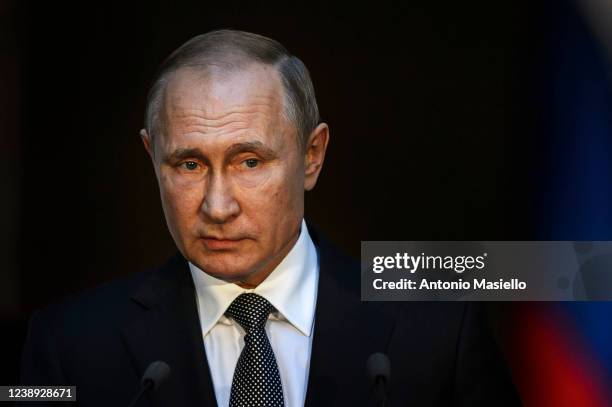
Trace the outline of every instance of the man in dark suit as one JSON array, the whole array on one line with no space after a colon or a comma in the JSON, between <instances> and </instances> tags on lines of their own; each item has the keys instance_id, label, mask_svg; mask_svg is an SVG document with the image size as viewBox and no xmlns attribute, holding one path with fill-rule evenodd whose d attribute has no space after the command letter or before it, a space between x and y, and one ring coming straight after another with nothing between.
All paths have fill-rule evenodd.
<instances>
[{"instance_id":1,"label":"man in dark suit","mask_svg":"<svg viewBox=\"0 0 612 407\"><path fill-rule=\"evenodd\" d=\"M366 360L373 352L385 352L391 361L391 377L386 387L387 405L517 405L518 398L476 306L461 304L389 304L360 302L359 265L340 255L304 218L304 192L314 187L322 167L329 138L328 125L320 122L313 87L305 66L274 40L245 32L222 30L195 37L175 51L162 66L150 92L142 140L155 169L167 224L180 252L157 270L132 275L39 311L32 317L23 359L22 385L76 385L79 406L127 405L140 386L139 380L150 363L163 359L172 371L160 388L147 393L138 405L165 406L263 406L374 405L376 397L365 371Z\"/></svg>"}]
</instances>

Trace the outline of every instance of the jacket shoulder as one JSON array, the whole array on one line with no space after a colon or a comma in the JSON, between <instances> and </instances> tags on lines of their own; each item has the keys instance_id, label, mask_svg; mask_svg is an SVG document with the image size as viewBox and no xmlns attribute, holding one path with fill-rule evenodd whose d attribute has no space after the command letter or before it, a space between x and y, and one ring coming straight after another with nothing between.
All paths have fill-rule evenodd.
<instances>
[{"instance_id":1,"label":"jacket shoulder","mask_svg":"<svg viewBox=\"0 0 612 407\"><path fill-rule=\"evenodd\" d=\"M56 323L63 321L65 322L76 319L85 319L90 318L98 321L106 315L113 314L117 315L121 309L126 307L129 303L131 293L143 282L150 276L155 273L156 269L145 270L147 271L136 272L110 281L97 286L66 297L48 305L34 312L39 320L53 321Z\"/></svg>"},{"instance_id":2,"label":"jacket shoulder","mask_svg":"<svg viewBox=\"0 0 612 407\"><path fill-rule=\"evenodd\" d=\"M177 254L162 265L139 272L135 272L69 296L48 305L34 312L30 319L30 331L41 332L58 338L59 342L73 343L99 335L104 336L111 331L116 332L118 328L128 323L141 313L143 306L132 298L144 287L151 287L164 284L163 277L175 269L182 258Z\"/></svg>"}]
</instances>

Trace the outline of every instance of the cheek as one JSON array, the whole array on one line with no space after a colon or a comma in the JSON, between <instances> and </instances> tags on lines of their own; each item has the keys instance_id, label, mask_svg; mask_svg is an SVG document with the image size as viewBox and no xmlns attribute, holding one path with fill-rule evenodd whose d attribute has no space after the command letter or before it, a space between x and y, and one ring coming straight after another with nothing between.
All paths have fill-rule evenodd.
<instances>
[{"instance_id":1,"label":"cheek","mask_svg":"<svg viewBox=\"0 0 612 407\"><path fill-rule=\"evenodd\" d=\"M253 187L246 187L242 183L241 188L241 200L243 211L249 214L248 218L257 219L263 231L268 230L278 237L282 235L281 231L285 226L289 226L295 218L301 215L303 204L303 189L300 183L299 174L280 168L279 171L272 171L262 180Z\"/></svg>"},{"instance_id":2,"label":"cheek","mask_svg":"<svg viewBox=\"0 0 612 407\"><path fill-rule=\"evenodd\" d=\"M269 166L264 168L251 171L246 170L244 171L238 171L233 174L233 177L237 186L242 189L246 190L250 190L256 193L261 190L265 190L269 188L270 184L276 183L282 171L278 166L271 167Z\"/></svg>"},{"instance_id":3,"label":"cheek","mask_svg":"<svg viewBox=\"0 0 612 407\"><path fill-rule=\"evenodd\" d=\"M193 183L177 182L172 177L162 174L160 178L160 190L162 197L163 206L167 217L174 223L183 224L188 222L190 218L197 217L198 210L202 201L203 187Z\"/></svg>"},{"instance_id":4,"label":"cheek","mask_svg":"<svg viewBox=\"0 0 612 407\"><path fill-rule=\"evenodd\" d=\"M278 166L277 167L269 168L258 172L237 177L237 184L241 190L243 198L249 206L256 206L261 209L282 206L286 204L291 191L292 178L292 174L288 174L285 168Z\"/></svg>"}]
</instances>

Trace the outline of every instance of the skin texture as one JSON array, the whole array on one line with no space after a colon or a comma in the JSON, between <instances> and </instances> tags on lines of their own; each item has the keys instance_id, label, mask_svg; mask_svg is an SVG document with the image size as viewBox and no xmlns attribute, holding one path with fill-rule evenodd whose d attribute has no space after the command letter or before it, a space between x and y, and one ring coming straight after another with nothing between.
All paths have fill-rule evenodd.
<instances>
[{"instance_id":1,"label":"skin texture","mask_svg":"<svg viewBox=\"0 0 612 407\"><path fill-rule=\"evenodd\" d=\"M299 147L295 126L284 118L283 86L279 75L273 67L255 63L227 72L213 66L204 72L184 68L172 74L166 87L160 114L160 132L152 140L145 130L141 131L142 141L152 161L158 181L163 209L170 233L183 256L205 272L217 278L236 283L245 288L254 288L270 274L292 248L297 240L304 211L304 191L314 188L321 170L329 137L328 126L323 122L311 133L304 149Z\"/></svg>"}]
</instances>

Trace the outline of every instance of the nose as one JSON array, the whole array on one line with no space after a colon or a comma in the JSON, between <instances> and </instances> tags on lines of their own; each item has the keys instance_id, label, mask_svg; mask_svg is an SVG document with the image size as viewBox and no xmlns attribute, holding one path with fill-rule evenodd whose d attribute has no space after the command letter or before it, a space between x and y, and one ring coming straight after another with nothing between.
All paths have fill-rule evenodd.
<instances>
[{"instance_id":1,"label":"nose","mask_svg":"<svg viewBox=\"0 0 612 407\"><path fill-rule=\"evenodd\" d=\"M234 196L230 183L226 180L222 174L218 174L211 176L209 185L205 192L203 202L201 207L202 211L209 220L214 223L224 223L229 221L235 217L240 213L240 208Z\"/></svg>"}]
</instances>

